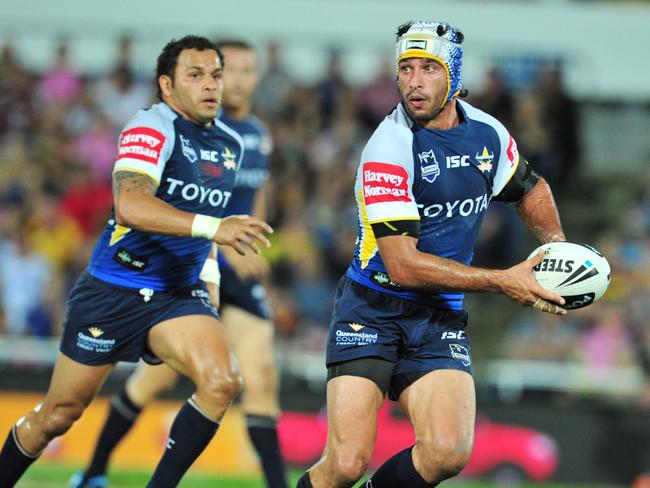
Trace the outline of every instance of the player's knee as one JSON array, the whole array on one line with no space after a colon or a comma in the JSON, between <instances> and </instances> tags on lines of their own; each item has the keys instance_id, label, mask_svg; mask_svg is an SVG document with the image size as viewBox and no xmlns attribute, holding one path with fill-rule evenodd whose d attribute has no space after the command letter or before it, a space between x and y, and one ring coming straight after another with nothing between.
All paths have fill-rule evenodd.
<instances>
[{"instance_id":1,"label":"player's knee","mask_svg":"<svg viewBox=\"0 0 650 488\"><path fill-rule=\"evenodd\" d=\"M61 435L68 431L75 421L80 418L84 410L84 406L80 403L69 403L65 404L57 404L48 409L44 412L43 433L48 439L52 439Z\"/></svg>"},{"instance_id":2,"label":"player's knee","mask_svg":"<svg viewBox=\"0 0 650 488\"><path fill-rule=\"evenodd\" d=\"M228 403L238 395L242 387L242 381L238 371L234 370L225 371L221 371L217 370L205 374L200 380L197 385L197 389L211 398L218 403Z\"/></svg>"},{"instance_id":3,"label":"player's knee","mask_svg":"<svg viewBox=\"0 0 650 488\"><path fill-rule=\"evenodd\" d=\"M340 452L335 455L335 470L340 478L351 484L360 479L364 474L368 466L370 459L370 450L359 450L355 452Z\"/></svg>"},{"instance_id":4,"label":"player's knee","mask_svg":"<svg viewBox=\"0 0 650 488\"><path fill-rule=\"evenodd\" d=\"M459 438L447 437L441 436L427 442L418 442L418 448L421 454L421 458L428 475L439 481L455 476L460 473L467 463L471 454L471 443Z\"/></svg>"}]
</instances>

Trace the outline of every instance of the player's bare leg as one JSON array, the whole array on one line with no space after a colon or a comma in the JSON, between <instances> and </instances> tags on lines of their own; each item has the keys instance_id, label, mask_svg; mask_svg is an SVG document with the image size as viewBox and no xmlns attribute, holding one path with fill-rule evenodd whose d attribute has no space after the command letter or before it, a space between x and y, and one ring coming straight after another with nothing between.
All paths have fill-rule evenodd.
<instances>
[{"instance_id":1,"label":"player's bare leg","mask_svg":"<svg viewBox=\"0 0 650 488\"><path fill-rule=\"evenodd\" d=\"M18 421L15 428L13 441L25 459L8 459L17 451L9 449L8 443L13 440L8 438L0 458L13 466L3 466L0 487L11 487L27 468L33 458L37 457L52 439L65 433L81 415L94 397L114 365L89 366L78 363L59 352L48 391L42 403Z\"/></svg>"},{"instance_id":2,"label":"player's bare leg","mask_svg":"<svg viewBox=\"0 0 650 488\"><path fill-rule=\"evenodd\" d=\"M222 310L222 318L235 353L244 383L242 398L242 407L246 417L247 430L251 441L260 459L268 488L286 488L288 484L284 463L281 456L277 431L277 417L280 412L278 396L278 376L273 353L274 326L272 322L234 306L225 306Z\"/></svg>"},{"instance_id":3,"label":"player's bare leg","mask_svg":"<svg viewBox=\"0 0 650 488\"><path fill-rule=\"evenodd\" d=\"M327 442L323 456L316 465L308 471L313 488L351 488L365 473L373 450L377 429L376 423L377 413L383 401L383 396L377 385L371 380L355 376L340 376L329 380L327 387L327 401L328 429Z\"/></svg>"},{"instance_id":4,"label":"player's bare leg","mask_svg":"<svg viewBox=\"0 0 650 488\"><path fill-rule=\"evenodd\" d=\"M238 362L239 370L244 382L244 388L242 394L242 408L246 413L276 417L280 411L278 399L278 376L273 353L273 347L274 329L271 321L262 319L254 315L235 307L227 306L223 308L221 316Z\"/></svg>"},{"instance_id":5,"label":"player's bare leg","mask_svg":"<svg viewBox=\"0 0 650 488\"><path fill-rule=\"evenodd\" d=\"M416 435L416 443L412 453L415 468L429 483L442 481L458 474L466 464L471 454L473 442L476 410L475 403L475 390L472 376L466 372L450 369L433 371L415 382L400 395L400 403L408 415L414 427Z\"/></svg>"},{"instance_id":6,"label":"player's bare leg","mask_svg":"<svg viewBox=\"0 0 650 488\"><path fill-rule=\"evenodd\" d=\"M395 486L408 486L414 488L432 486L459 473L468 461L472 449L475 414L475 396L472 376L459 370L434 370L418 380L406 389L400 396L400 403L408 415L414 427L416 435L416 443L413 447L400 452L385 462L371 478L373 488L391 488Z\"/></svg>"},{"instance_id":7,"label":"player's bare leg","mask_svg":"<svg viewBox=\"0 0 650 488\"><path fill-rule=\"evenodd\" d=\"M204 449L215 434L221 419L232 400L240 391L241 381L223 326L214 318L203 315L189 315L168 320L155 325L150 331L148 337L148 345L151 351L174 370L187 376L195 383L196 391L182 407L172 425L166 450L148 486L157 488L177 486L183 475Z\"/></svg>"},{"instance_id":8,"label":"player's bare leg","mask_svg":"<svg viewBox=\"0 0 650 488\"><path fill-rule=\"evenodd\" d=\"M208 418L216 421L220 420L234 397L240 392L241 380L234 357L231 351L224 328L221 323L212 317L201 315L190 315L169 320L153 326L148 337L148 345L154 354L175 371L188 377L195 383L196 391L193 396L197 405Z\"/></svg>"},{"instance_id":9,"label":"player's bare leg","mask_svg":"<svg viewBox=\"0 0 650 488\"><path fill-rule=\"evenodd\" d=\"M135 404L141 408L161 394L169 390L174 386L178 379L178 373L165 364L153 365L141 362L133 374L131 374L127 380L125 387L128 396Z\"/></svg>"},{"instance_id":10,"label":"player's bare leg","mask_svg":"<svg viewBox=\"0 0 650 488\"><path fill-rule=\"evenodd\" d=\"M89 366L76 362L63 354L59 353L55 366L49 388L45 398L39 406L30 412L18 422L16 431L18 440L22 448L30 454L39 454L52 439L65 433L80 416L95 396L114 365Z\"/></svg>"}]
</instances>

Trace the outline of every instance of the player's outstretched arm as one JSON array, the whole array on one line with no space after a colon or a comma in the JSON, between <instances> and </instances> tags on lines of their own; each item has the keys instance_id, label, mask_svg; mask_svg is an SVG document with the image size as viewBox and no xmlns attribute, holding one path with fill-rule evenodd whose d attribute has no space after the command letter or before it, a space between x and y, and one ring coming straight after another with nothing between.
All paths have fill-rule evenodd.
<instances>
[{"instance_id":1,"label":"player's outstretched arm","mask_svg":"<svg viewBox=\"0 0 650 488\"><path fill-rule=\"evenodd\" d=\"M534 187L517 203L516 208L518 214L522 220L527 226L536 239L542 244L550 242L566 240L563 232L558 211L553 196L551 189L547 182L541 176Z\"/></svg>"},{"instance_id":2,"label":"player's outstretched arm","mask_svg":"<svg viewBox=\"0 0 650 488\"><path fill-rule=\"evenodd\" d=\"M270 247L266 234L271 233L273 228L261 220L247 216L232 216L222 219L183 211L176 208L155 196L157 185L155 181L146 175L132 171L120 170L113 174L113 194L116 222L120 225L144 232L189 237L203 237L214 241L215 243L234 247L242 255L248 251L259 252L257 242Z\"/></svg>"},{"instance_id":3,"label":"player's outstretched arm","mask_svg":"<svg viewBox=\"0 0 650 488\"><path fill-rule=\"evenodd\" d=\"M411 288L424 288L445 291L485 291L503 293L524 306L534 306L539 299L560 304L564 302L561 297L542 288L533 276L532 268L542 261L543 255L538 255L506 270L495 270L468 266L455 261L419 251L416 246L417 238L407 236L386 236L377 239L378 248L391 280L399 285ZM553 313L564 314L565 310L559 307L548 307L545 311Z\"/></svg>"}]
</instances>

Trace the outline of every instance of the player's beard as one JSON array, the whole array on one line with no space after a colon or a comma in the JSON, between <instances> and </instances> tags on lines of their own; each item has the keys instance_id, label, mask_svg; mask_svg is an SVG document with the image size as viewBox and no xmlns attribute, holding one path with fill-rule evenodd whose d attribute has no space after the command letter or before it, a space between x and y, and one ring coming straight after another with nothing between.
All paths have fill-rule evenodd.
<instances>
[{"instance_id":1,"label":"player's beard","mask_svg":"<svg viewBox=\"0 0 650 488\"><path fill-rule=\"evenodd\" d=\"M425 112L413 113L409 107L408 98L412 93L408 93L406 96L401 93L402 104L412 118L423 126L426 126L430 122L438 117L445 107L443 104L443 100L444 94L438 94L434 97L432 107L431 109Z\"/></svg>"}]
</instances>

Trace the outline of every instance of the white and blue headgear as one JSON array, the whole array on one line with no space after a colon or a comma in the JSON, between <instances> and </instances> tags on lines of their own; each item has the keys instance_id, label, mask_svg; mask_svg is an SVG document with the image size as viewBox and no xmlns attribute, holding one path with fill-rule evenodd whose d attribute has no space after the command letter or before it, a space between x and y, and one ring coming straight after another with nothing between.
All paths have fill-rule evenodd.
<instances>
[{"instance_id":1,"label":"white and blue headgear","mask_svg":"<svg viewBox=\"0 0 650 488\"><path fill-rule=\"evenodd\" d=\"M425 58L432 59L438 62L444 67L447 74L447 93L441 108L449 101L460 93L462 89L462 60L463 50L460 46L464 38L463 34L454 27L445 23L433 21L418 21L404 24L398 28L396 48L396 74L398 64L401 60L409 58Z\"/></svg>"}]
</instances>

